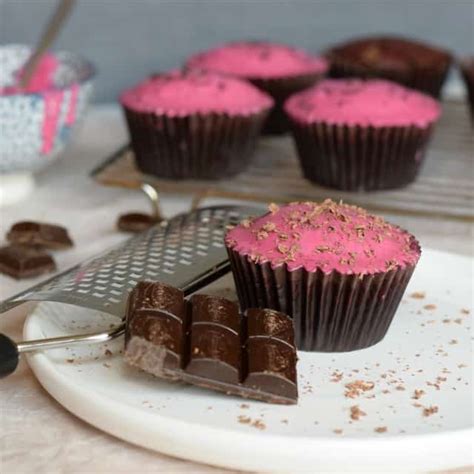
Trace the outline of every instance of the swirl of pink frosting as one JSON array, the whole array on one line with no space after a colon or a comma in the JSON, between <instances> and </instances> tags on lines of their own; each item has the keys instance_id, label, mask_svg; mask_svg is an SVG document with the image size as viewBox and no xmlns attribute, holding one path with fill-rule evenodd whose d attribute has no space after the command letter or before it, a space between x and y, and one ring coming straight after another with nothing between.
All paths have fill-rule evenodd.
<instances>
[{"instance_id":1,"label":"swirl of pink frosting","mask_svg":"<svg viewBox=\"0 0 474 474\"><path fill-rule=\"evenodd\" d=\"M311 55L303 50L285 45L266 42L234 42L194 55L188 61L186 65L188 69L197 69L208 70L236 76L254 79L263 78L269 79L310 74L324 74L328 68L328 63L324 58Z\"/></svg>"},{"instance_id":2,"label":"swirl of pink frosting","mask_svg":"<svg viewBox=\"0 0 474 474\"><path fill-rule=\"evenodd\" d=\"M338 79L340 80L323 80L315 86L302 92L293 95L285 102L285 110L293 120L304 123L324 122L332 124L382 127L387 126L403 126L414 125L425 129L439 118L441 110L439 103L434 99L420 92L409 89L390 81L382 80Z\"/></svg>"},{"instance_id":3,"label":"swirl of pink frosting","mask_svg":"<svg viewBox=\"0 0 474 474\"><path fill-rule=\"evenodd\" d=\"M193 72L183 73L176 70L169 73L154 76L125 91L121 94L120 101L125 107L139 112L164 113L170 115L184 115L198 113L225 113L243 115L253 114L269 108L273 105L273 100L266 94L247 82L236 78L226 77L213 73Z\"/></svg>"},{"instance_id":4,"label":"swirl of pink frosting","mask_svg":"<svg viewBox=\"0 0 474 474\"><path fill-rule=\"evenodd\" d=\"M274 268L285 263L290 271L303 268L311 272L319 269L325 273L337 271L343 274L372 274L415 265L421 254L419 245L415 238L405 230L387 223L380 217L372 215L363 209L345 204L337 204L329 199L320 204L312 202L297 202L280 207L271 203L269 213L251 220L245 220L228 232L225 239L227 247L257 263L269 262Z\"/></svg>"}]
</instances>

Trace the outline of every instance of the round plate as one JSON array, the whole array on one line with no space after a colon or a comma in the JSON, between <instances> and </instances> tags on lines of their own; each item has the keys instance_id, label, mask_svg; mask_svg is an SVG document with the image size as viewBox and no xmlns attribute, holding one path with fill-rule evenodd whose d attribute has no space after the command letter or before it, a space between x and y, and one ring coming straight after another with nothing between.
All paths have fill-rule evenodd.
<instances>
[{"instance_id":1,"label":"round plate","mask_svg":"<svg viewBox=\"0 0 474 474\"><path fill-rule=\"evenodd\" d=\"M45 389L72 413L102 430L135 444L175 456L205 463L244 470L277 471L374 471L440 469L468 465L472 462L472 390L471 351L472 259L435 251L425 251L386 338L374 347L356 352L335 354L300 352L298 365L300 398L297 406L280 406L244 400L181 384L164 382L125 366L121 356L123 339L100 345L81 346L35 353L29 356L30 365ZM117 320L111 316L63 304L44 303L37 306L26 322L25 339L32 339L92 331L116 324ZM232 280L228 277L214 284L208 291L232 297Z\"/></svg>"}]
</instances>

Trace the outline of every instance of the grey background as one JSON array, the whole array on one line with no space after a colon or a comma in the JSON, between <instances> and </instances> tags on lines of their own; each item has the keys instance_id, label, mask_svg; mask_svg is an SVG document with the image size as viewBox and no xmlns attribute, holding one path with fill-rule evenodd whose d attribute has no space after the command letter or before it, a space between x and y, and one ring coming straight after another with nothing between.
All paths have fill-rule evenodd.
<instances>
[{"instance_id":1,"label":"grey background","mask_svg":"<svg viewBox=\"0 0 474 474\"><path fill-rule=\"evenodd\" d=\"M428 41L450 49L459 56L474 51L474 0L219 0L77 0L78 5L54 47L79 52L94 62L99 70L96 92L96 101L114 101L119 92L152 72L179 66L189 54L224 41L246 38L275 40L297 45L316 52L348 37L373 33L395 33ZM35 43L56 2L55 0L0 0L0 43L14 42Z\"/></svg>"}]
</instances>

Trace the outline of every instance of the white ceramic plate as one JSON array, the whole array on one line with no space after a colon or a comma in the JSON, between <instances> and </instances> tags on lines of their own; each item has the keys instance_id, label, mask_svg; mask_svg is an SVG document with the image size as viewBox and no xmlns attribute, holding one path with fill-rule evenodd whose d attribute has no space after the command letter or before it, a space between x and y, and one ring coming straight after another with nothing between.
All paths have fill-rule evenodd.
<instances>
[{"instance_id":1,"label":"white ceramic plate","mask_svg":"<svg viewBox=\"0 0 474 474\"><path fill-rule=\"evenodd\" d=\"M277 406L243 400L179 384L166 383L126 367L121 358L122 339L103 345L61 349L31 355L28 362L47 391L71 412L100 429L132 443L186 459L237 469L268 471L373 471L442 469L472 464L472 404L471 333L473 259L426 249L386 339L370 349L341 354L300 353L298 362L300 399L297 406ZM42 303L30 315L25 326L25 338L32 339L89 331L106 327L117 320L109 316L62 304ZM357 380L373 382L375 387L354 398L347 398L345 385ZM226 278L208 288L210 292L233 296L231 278ZM363 411L358 420L350 418L354 406ZM414 292L425 292L424 299L410 296ZM415 390L422 390L419 399L414 399Z\"/></svg>"}]
</instances>

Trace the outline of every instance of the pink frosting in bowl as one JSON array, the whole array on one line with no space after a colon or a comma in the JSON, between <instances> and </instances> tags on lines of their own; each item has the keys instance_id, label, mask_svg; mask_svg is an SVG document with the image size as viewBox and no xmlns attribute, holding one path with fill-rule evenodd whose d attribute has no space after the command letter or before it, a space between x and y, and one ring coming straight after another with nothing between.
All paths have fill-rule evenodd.
<instances>
[{"instance_id":1,"label":"pink frosting in bowl","mask_svg":"<svg viewBox=\"0 0 474 474\"><path fill-rule=\"evenodd\" d=\"M58 157L69 141L76 124L84 113L92 91L94 68L88 61L73 53L65 51L47 52L40 58L27 85L20 87L19 80L24 73L24 67L31 54L31 48L26 45L11 44L0 46L0 109L8 119L2 123L2 140L0 140L0 173L31 172L41 169Z\"/></svg>"},{"instance_id":2,"label":"pink frosting in bowl","mask_svg":"<svg viewBox=\"0 0 474 474\"><path fill-rule=\"evenodd\" d=\"M173 115L177 116L198 113L222 113L242 115L247 115L269 109L273 104L271 97L245 81L212 73L173 71L169 73L154 76L123 92L120 98L121 103L133 111Z\"/></svg>"},{"instance_id":3,"label":"pink frosting in bowl","mask_svg":"<svg viewBox=\"0 0 474 474\"><path fill-rule=\"evenodd\" d=\"M318 270L328 273L335 271L345 274L372 274L415 265L421 254L419 245L415 238L405 230L392 225L360 208L344 204L337 204L329 199L320 204L312 202L298 202L279 207L274 204L270 205L270 212L252 220L246 220L228 232L225 239L227 247L257 263L269 262L274 267L285 264L290 271L303 268L311 272Z\"/></svg>"},{"instance_id":4,"label":"pink frosting in bowl","mask_svg":"<svg viewBox=\"0 0 474 474\"><path fill-rule=\"evenodd\" d=\"M54 54L46 53L40 59L27 85L23 88L16 84L3 87L0 87L0 95L28 94L31 93L44 92L50 89L55 89L54 84L54 75L58 65L58 61ZM21 69L17 75L19 80L22 74Z\"/></svg>"},{"instance_id":5,"label":"pink frosting in bowl","mask_svg":"<svg viewBox=\"0 0 474 474\"><path fill-rule=\"evenodd\" d=\"M383 127L392 126L407 126L411 125L426 128L439 118L441 111L439 103L434 99L420 92L412 90L395 83L386 80L330 79L322 81L315 86L302 92L293 95L285 102L285 111L293 120L304 123L323 122L333 124Z\"/></svg>"},{"instance_id":6,"label":"pink frosting in bowl","mask_svg":"<svg viewBox=\"0 0 474 474\"><path fill-rule=\"evenodd\" d=\"M250 79L268 79L313 74L324 74L328 68L328 63L324 58L311 55L304 50L284 45L266 42L234 42L194 55L188 61L186 65L188 69L196 69L207 70Z\"/></svg>"}]
</instances>

